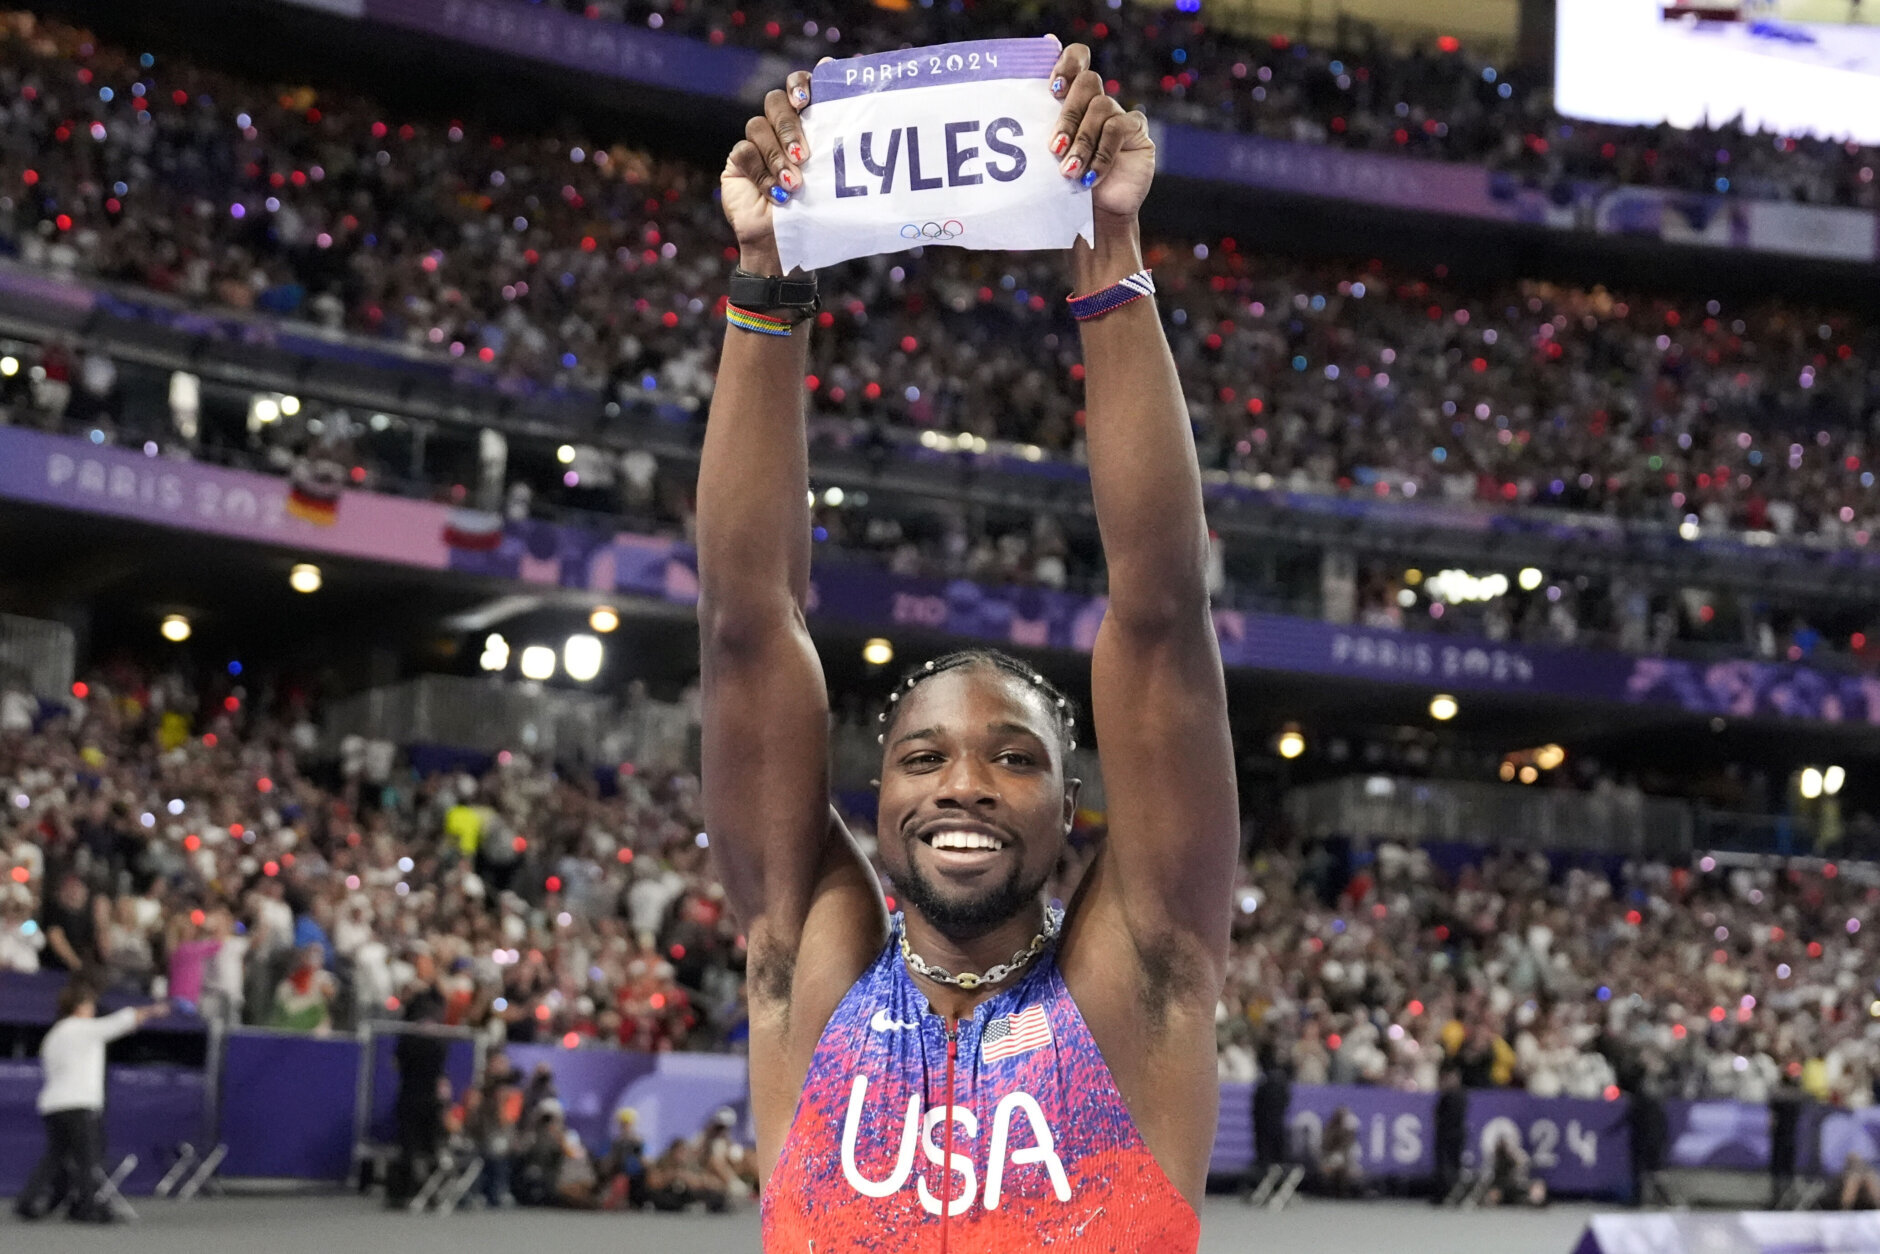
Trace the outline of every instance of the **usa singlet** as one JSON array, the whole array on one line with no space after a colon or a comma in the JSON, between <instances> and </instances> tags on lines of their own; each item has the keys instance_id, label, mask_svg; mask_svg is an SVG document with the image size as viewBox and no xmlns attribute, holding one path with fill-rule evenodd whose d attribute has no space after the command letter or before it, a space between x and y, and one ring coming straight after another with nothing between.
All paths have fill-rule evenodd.
<instances>
[{"instance_id":1,"label":"usa singlet","mask_svg":"<svg viewBox=\"0 0 1880 1254\"><path fill-rule=\"evenodd\" d=\"M897 914L886 950L842 1000L818 1042L795 1116L761 1202L765 1254L846 1254L851 1251L988 1254L1044 1250L1083 1254L1194 1254L1199 1240L1199 1217L1150 1155L1048 948L1016 984L977 1006L950 1037L946 1020L932 1012L898 952L903 919ZM951 1106L946 1099L950 1060L953 1082Z\"/></svg>"}]
</instances>

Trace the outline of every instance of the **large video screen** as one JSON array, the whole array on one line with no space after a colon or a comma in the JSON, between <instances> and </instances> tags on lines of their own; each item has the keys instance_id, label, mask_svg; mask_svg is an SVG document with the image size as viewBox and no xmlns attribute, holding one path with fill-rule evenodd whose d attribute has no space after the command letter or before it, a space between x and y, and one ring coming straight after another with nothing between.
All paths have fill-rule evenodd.
<instances>
[{"instance_id":1,"label":"large video screen","mask_svg":"<svg viewBox=\"0 0 1880 1254\"><path fill-rule=\"evenodd\" d=\"M1739 118L1748 131L1880 143L1880 0L1562 0L1558 0L1555 104L1568 117L1627 124L1717 125Z\"/></svg>"}]
</instances>

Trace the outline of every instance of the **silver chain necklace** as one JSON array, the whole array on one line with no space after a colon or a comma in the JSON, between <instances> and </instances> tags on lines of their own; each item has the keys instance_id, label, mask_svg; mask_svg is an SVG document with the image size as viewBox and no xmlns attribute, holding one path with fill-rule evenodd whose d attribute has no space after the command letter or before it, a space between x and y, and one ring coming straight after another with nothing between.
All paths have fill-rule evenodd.
<instances>
[{"instance_id":1,"label":"silver chain necklace","mask_svg":"<svg viewBox=\"0 0 1880 1254\"><path fill-rule=\"evenodd\" d=\"M1027 947L1016 952L1009 962L996 965L981 973L966 972L957 974L930 965L912 950L904 926L900 944L901 952L909 968L915 973L937 983L968 990L999 983L1031 963L1056 935L1061 925L1063 911L1047 907L1045 923L1042 930L1034 936Z\"/></svg>"}]
</instances>

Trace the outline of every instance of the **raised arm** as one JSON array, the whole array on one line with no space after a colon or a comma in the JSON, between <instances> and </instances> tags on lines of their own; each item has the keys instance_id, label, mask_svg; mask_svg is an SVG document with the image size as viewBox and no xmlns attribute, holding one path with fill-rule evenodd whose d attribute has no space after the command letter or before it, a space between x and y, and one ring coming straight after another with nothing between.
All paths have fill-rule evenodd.
<instances>
[{"instance_id":1,"label":"raised arm","mask_svg":"<svg viewBox=\"0 0 1880 1254\"><path fill-rule=\"evenodd\" d=\"M782 1135L808 1065L809 1051L842 993L860 975L886 938L885 916L873 875L829 807L827 772L828 701L820 664L804 623L810 563L807 456L803 414L808 324L783 335L728 326L700 466L698 492L699 616L703 701L703 804L716 867L748 938L753 1077L761 1142ZM807 99L809 74L796 74L785 91L773 91L730 157L721 181L723 207L738 237L744 269L760 274L781 275L772 226L773 189L802 177L787 150L803 141L795 113ZM765 1118L765 1107L788 1092L780 1121Z\"/></svg>"},{"instance_id":2,"label":"raised arm","mask_svg":"<svg viewBox=\"0 0 1880 1254\"><path fill-rule=\"evenodd\" d=\"M1160 992L1214 1006L1229 939L1233 869L1238 853L1237 795L1222 670L1206 588L1207 539L1198 466L1182 392L1152 294L1080 323L1086 374L1088 460L1109 580L1109 605L1095 644L1092 666L1093 704L1109 817L1108 848L1090 891L1114 909ZM1143 269L1136 214L1154 175L1154 145L1141 113L1127 113L1108 97L1081 44L1071 46L1056 71L1066 83L1063 129L1075 138L1064 158L1079 163L1069 174L1093 181L1095 244L1076 244L1071 255L1071 285L1078 296L1096 293Z\"/></svg>"}]
</instances>

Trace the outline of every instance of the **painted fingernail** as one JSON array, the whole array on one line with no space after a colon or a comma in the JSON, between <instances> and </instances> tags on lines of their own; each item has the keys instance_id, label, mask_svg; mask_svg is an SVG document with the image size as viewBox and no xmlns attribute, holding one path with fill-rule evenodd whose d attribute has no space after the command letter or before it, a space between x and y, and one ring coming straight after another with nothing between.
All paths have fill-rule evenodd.
<instances>
[{"instance_id":1,"label":"painted fingernail","mask_svg":"<svg viewBox=\"0 0 1880 1254\"><path fill-rule=\"evenodd\" d=\"M1087 171L1081 179L1081 183L1083 187L1088 188L1092 187L1098 179L1100 173L1093 168Z\"/></svg>"},{"instance_id":2,"label":"painted fingernail","mask_svg":"<svg viewBox=\"0 0 1880 1254\"><path fill-rule=\"evenodd\" d=\"M1067 176L1073 176L1077 174L1082 165L1081 159L1076 156L1071 156L1064 161L1061 166L1061 173Z\"/></svg>"},{"instance_id":3,"label":"painted fingernail","mask_svg":"<svg viewBox=\"0 0 1880 1254\"><path fill-rule=\"evenodd\" d=\"M1059 94L1064 90L1065 84L1064 78L1060 76L1053 79L1049 89L1054 95Z\"/></svg>"},{"instance_id":4,"label":"painted fingernail","mask_svg":"<svg viewBox=\"0 0 1880 1254\"><path fill-rule=\"evenodd\" d=\"M808 99L808 92L806 88L799 86L793 90L793 97L798 106L806 103Z\"/></svg>"},{"instance_id":5,"label":"painted fingernail","mask_svg":"<svg viewBox=\"0 0 1880 1254\"><path fill-rule=\"evenodd\" d=\"M786 169L779 174L779 180L783 187L793 193L800 186L800 182L794 172Z\"/></svg>"},{"instance_id":6,"label":"painted fingernail","mask_svg":"<svg viewBox=\"0 0 1880 1254\"><path fill-rule=\"evenodd\" d=\"M773 185L769 190L769 194L774 203L780 206L786 204L790 198L790 193L783 187L779 185Z\"/></svg>"},{"instance_id":7,"label":"painted fingernail","mask_svg":"<svg viewBox=\"0 0 1880 1254\"><path fill-rule=\"evenodd\" d=\"M1067 150L1072 138L1066 133L1059 133L1052 142L1050 150L1053 155L1061 156Z\"/></svg>"},{"instance_id":8,"label":"painted fingernail","mask_svg":"<svg viewBox=\"0 0 1880 1254\"><path fill-rule=\"evenodd\" d=\"M793 142L787 149L788 155L793 162L800 164L805 160L806 154L801 142Z\"/></svg>"}]
</instances>

